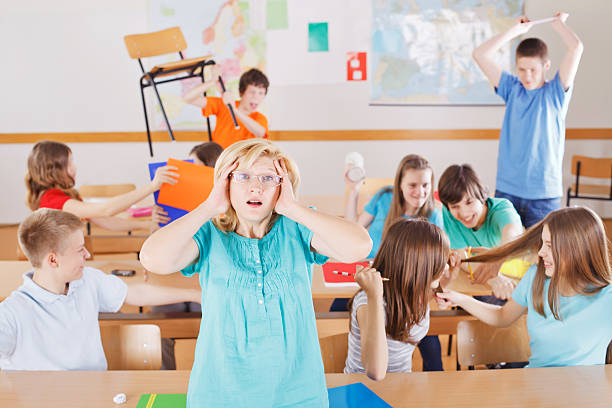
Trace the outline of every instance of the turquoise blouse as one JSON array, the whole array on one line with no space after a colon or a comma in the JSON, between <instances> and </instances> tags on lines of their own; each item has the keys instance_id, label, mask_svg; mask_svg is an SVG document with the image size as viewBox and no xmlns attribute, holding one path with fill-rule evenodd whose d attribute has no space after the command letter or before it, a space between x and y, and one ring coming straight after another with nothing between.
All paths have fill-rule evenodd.
<instances>
[{"instance_id":1,"label":"turquoise blouse","mask_svg":"<svg viewBox=\"0 0 612 408\"><path fill-rule=\"evenodd\" d=\"M328 258L313 251L310 245L313 234L309 229L283 216L279 216L269 232L261 239L245 238L233 232L219 231L211 221L205 223L193 237L201 254L195 263L181 271L186 277L198 272L202 293L202 308L203 312L187 396L187 407L236 407L241 406L264 407L328 407L328 400L311 293L312 265L325 263Z\"/></svg>"}]
</instances>

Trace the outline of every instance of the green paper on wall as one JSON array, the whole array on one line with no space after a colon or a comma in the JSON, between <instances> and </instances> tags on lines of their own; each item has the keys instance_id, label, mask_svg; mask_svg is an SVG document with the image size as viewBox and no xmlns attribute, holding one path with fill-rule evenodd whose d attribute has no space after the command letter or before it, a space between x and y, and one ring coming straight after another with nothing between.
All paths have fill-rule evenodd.
<instances>
[{"instance_id":1,"label":"green paper on wall","mask_svg":"<svg viewBox=\"0 0 612 408\"><path fill-rule=\"evenodd\" d=\"M287 0L267 0L266 15L266 19L267 29L271 30L275 30L288 29L288 21Z\"/></svg>"},{"instance_id":2,"label":"green paper on wall","mask_svg":"<svg viewBox=\"0 0 612 408\"><path fill-rule=\"evenodd\" d=\"M325 52L329 51L328 38L328 23L309 23L309 39L308 52Z\"/></svg>"},{"instance_id":3,"label":"green paper on wall","mask_svg":"<svg viewBox=\"0 0 612 408\"><path fill-rule=\"evenodd\" d=\"M186 407L186 394L142 394L136 408L182 408Z\"/></svg>"}]
</instances>

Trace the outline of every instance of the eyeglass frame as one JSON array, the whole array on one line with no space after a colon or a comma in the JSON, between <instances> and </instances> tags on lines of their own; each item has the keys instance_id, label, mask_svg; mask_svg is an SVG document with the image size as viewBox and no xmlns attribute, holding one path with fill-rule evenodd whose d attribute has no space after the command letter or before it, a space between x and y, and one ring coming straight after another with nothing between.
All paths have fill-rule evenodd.
<instances>
[{"instance_id":1,"label":"eyeglass frame","mask_svg":"<svg viewBox=\"0 0 612 408\"><path fill-rule=\"evenodd\" d=\"M250 182L252 178L256 178L259 182L261 186L265 188L269 188L276 187L282 184L283 177L279 175L268 174L264 175L252 175L246 172L242 171L233 171L230 173L232 181L239 185L242 184L246 185ZM267 177L272 176L277 183L273 185L267 185L262 179L263 177ZM248 176L247 180L241 181L235 180L234 174L244 174Z\"/></svg>"}]
</instances>

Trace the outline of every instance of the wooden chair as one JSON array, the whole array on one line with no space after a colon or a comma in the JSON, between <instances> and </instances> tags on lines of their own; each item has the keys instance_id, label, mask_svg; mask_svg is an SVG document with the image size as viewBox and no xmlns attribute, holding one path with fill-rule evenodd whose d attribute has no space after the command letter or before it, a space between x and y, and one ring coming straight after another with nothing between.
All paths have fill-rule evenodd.
<instances>
[{"instance_id":1,"label":"wooden chair","mask_svg":"<svg viewBox=\"0 0 612 408\"><path fill-rule=\"evenodd\" d=\"M348 351L348 333L342 333L320 338L319 339L324 368L325 373L343 373Z\"/></svg>"},{"instance_id":2,"label":"wooden chair","mask_svg":"<svg viewBox=\"0 0 612 408\"><path fill-rule=\"evenodd\" d=\"M175 359L176 365L176 370L191 370L194 360L196 344L197 339L175 339L174 352Z\"/></svg>"},{"instance_id":3,"label":"wooden chair","mask_svg":"<svg viewBox=\"0 0 612 408\"><path fill-rule=\"evenodd\" d=\"M502 362L517 362L528 361L530 355L529 338L526 325L526 318L523 316L509 327L501 328L490 326L477 320L465 321L460 321L457 326L457 349L458 365L468 365L470 369L479 364L492 364Z\"/></svg>"},{"instance_id":4,"label":"wooden chair","mask_svg":"<svg viewBox=\"0 0 612 408\"><path fill-rule=\"evenodd\" d=\"M103 347L108 364L108 370L159 370L161 367L161 343L160 330L158 326L150 324L136 324L134 325L123 325L101 326L100 329Z\"/></svg>"},{"instance_id":5,"label":"wooden chair","mask_svg":"<svg viewBox=\"0 0 612 408\"><path fill-rule=\"evenodd\" d=\"M138 60L142 73L139 81L150 153L153 158L152 143L144 93L145 88L152 86L160 106L171 140L175 139L157 88L159 84L195 77L200 77L204 83L204 66L216 63L207 56L185 59L182 52L188 47L179 26L150 33L127 35L124 39L130 57ZM180 59L176 61L160 64L146 71L140 59L174 53L175 51L179 54ZM209 140L211 140L210 122L207 117Z\"/></svg>"},{"instance_id":6,"label":"wooden chair","mask_svg":"<svg viewBox=\"0 0 612 408\"><path fill-rule=\"evenodd\" d=\"M382 188L386 186L393 186L394 178L366 178L359 192L357 207L358 213L362 211L364 207L376 192ZM348 199L349 195L348 189L346 189L345 196L345 204Z\"/></svg>"},{"instance_id":7,"label":"wooden chair","mask_svg":"<svg viewBox=\"0 0 612 408\"><path fill-rule=\"evenodd\" d=\"M612 158L596 158L574 155L572 159L571 175L575 175L575 183L568 188L566 204L569 208L571 199L611 200L612 200ZM586 177L604 180L608 182L606 185L596 184L584 184L582 178Z\"/></svg>"}]
</instances>

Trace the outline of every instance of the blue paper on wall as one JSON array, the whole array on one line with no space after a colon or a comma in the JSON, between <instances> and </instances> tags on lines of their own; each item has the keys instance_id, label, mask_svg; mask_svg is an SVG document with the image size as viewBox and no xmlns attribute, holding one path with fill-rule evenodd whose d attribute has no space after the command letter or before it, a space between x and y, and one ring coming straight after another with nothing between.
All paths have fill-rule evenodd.
<instances>
[{"instance_id":1,"label":"blue paper on wall","mask_svg":"<svg viewBox=\"0 0 612 408\"><path fill-rule=\"evenodd\" d=\"M169 223L179 218L188 213L188 211L181 209L162 204L158 204L159 190L154 193L154 197L156 205L160 206L167 214L170 219ZM148 164L150 176L151 180L153 180L156 170L161 166L165 166L167 162L159 162L155 163L150 163ZM187 160L183 160L185 161L193 163L193 160L189 159ZM159 223L162 227L168 224Z\"/></svg>"},{"instance_id":2,"label":"blue paper on wall","mask_svg":"<svg viewBox=\"0 0 612 408\"><path fill-rule=\"evenodd\" d=\"M393 408L372 391L363 383L356 383L349 385L331 388L328 389L329 407L332 408L355 408L359 407L378 408Z\"/></svg>"}]
</instances>

